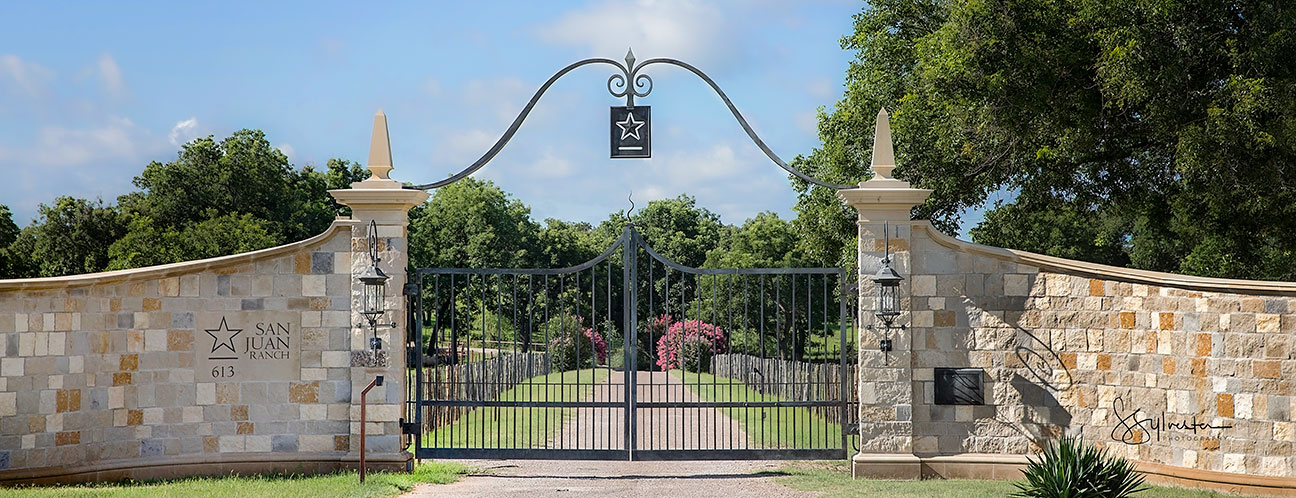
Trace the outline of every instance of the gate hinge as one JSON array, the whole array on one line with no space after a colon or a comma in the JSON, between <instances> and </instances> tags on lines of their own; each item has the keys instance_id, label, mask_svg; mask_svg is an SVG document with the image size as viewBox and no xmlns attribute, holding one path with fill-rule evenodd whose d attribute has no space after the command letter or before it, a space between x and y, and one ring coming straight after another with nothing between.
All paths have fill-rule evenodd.
<instances>
[{"instance_id":1,"label":"gate hinge","mask_svg":"<svg viewBox=\"0 0 1296 498\"><path fill-rule=\"evenodd\" d=\"M419 291L419 287L417 283L413 282L408 282L404 284L402 291L404 296L414 296L418 295Z\"/></svg>"},{"instance_id":2,"label":"gate hinge","mask_svg":"<svg viewBox=\"0 0 1296 498\"><path fill-rule=\"evenodd\" d=\"M403 434L417 435L417 431L418 427L416 422L405 422L403 421L400 423L402 435Z\"/></svg>"}]
</instances>

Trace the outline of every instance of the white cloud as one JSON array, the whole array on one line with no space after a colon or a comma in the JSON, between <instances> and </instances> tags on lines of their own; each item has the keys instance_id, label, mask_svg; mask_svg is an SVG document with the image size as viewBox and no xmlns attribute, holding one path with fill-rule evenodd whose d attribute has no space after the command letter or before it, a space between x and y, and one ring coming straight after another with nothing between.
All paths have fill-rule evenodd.
<instances>
[{"instance_id":1,"label":"white cloud","mask_svg":"<svg viewBox=\"0 0 1296 498\"><path fill-rule=\"evenodd\" d=\"M295 149L292 145L285 143L274 146L279 150L288 158L290 163L294 162L296 158L296 154Z\"/></svg>"},{"instance_id":2,"label":"white cloud","mask_svg":"<svg viewBox=\"0 0 1296 498\"><path fill-rule=\"evenodd\" d=\"M28 153L15 154L26 158L36 164L55 166L72 166L89 164L106 159L136 159L155 148L149 142L148 134L126 118L112 118L102 126L85 129L72 129L54 126L41 129L37 134L35 143Z\"/></svg>"},{"instance_id":3,"label":"white cloud","mask_svg":"<svg viewBox=\"0 0 1296 498\"><path fill-rule=\"evenodd\" d=\"M498 137L479 129L471 129L451 134L441 144L439 155L456 164L455 171L447 173L456 173L486 152Z\"/></svg>"},{"instance_id":4,"label":"white cloud","mask_svg":"<svg viewBox=\"0 0 1296 498\"><path fill-rule=\"evenodd\" d=\"M199 124L195 116L179 122L171 129L168 135L169 142L174 146L179 147L189 142L198 137L202 136L198 130Z\"/></svg>"},{"instance_id":5,"label":"white cloud","mask_svg":"<svg viewBox=\"0 0 1296 498\"><path fill-rule=\"evenodd\" d=\"M54 77L54 72L38 64L26 62L14 54L0 55L0 81L6 79L10 80L21 90L31 96L41 96L47 93L48 85Z\"/></svg>"},{"instance_id":6,"label":"white cloud","mask_svg":"<svg viewBox=\"0 0 1296 498\"><path fill-rule=\"evenodd\" d=\"M114 58L109 53L105 53L99 57L97 64L98 73L107 92L112 96L119 97L125 94L125 86L121 71Z\"/></svg>"},{"instance_id":7,"label":"white cloud","mask_svg":"<svg viewBox=\"0 0 1296 498\"><path fill-rule=\"evenodd\" d=\"M633 2L607 1L569 12L552 24L538 29L540 37L548 42L587 47L592 55L619 59L629 43L641 61L649 57L672 57L690 61L712 61L724 47L733 43L725 14L713 5L686 0L638 0Z\"/></svg>"},{"instance_id":8,"label":"white cloud","mask_svg":"<svg viewBox=\"0 0 1296 498\"><path fill-rule=\"evenodd\" d=\"M545 178L561 178L569 176L573 170L573 165L571 161L557 156L551 151L546 151L543 155L530 166L530 172L533 176Z\"/></svg>"}]
</instances>

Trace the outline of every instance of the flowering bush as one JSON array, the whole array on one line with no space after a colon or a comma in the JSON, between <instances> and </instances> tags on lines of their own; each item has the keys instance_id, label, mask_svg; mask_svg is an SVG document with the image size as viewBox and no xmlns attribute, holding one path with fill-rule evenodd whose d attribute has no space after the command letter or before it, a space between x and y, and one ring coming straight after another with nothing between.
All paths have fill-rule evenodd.
<instances>
[{"instance_id":1,"label":"flowering bush","mask_svg":"<svg viewBox=\"0 0 1296 498\"><path fill-rule=\"evenodd\" d=\"M548 350L555 368L562 370L570 370L589 367L595 364L607 364L607 343L602 334L582 325L583 317L568 315L560 315L549 320L544 326L549 335Z\"/></svg>"},{"instance_id":2,"label":"flowering bush","mask_svg":"<svg viewBox=\"0 0 1296 498\"><path fill-rule=\"evenodd\" d=\"M668 334L672 321L671 315L663 314L656 317L648 319L637 328L637 367L641 370L652 370L657 361L657 342Z\"/></svg>"},{"instance_id":3,"label":"flowering bush","mask_svg":"<svg viewBox=\"0 0 1296 498\"><path fill-rule=\"evenodd\" d=\"M727 351L727 341L723 330L716 325L696 320L688 320L671 324L666 334L659 339L657 346L657 364L663 371L680 368L690 371L704 371L709 369L711 359L714 354L723 353Z\"/></svg>"}]
</instances>

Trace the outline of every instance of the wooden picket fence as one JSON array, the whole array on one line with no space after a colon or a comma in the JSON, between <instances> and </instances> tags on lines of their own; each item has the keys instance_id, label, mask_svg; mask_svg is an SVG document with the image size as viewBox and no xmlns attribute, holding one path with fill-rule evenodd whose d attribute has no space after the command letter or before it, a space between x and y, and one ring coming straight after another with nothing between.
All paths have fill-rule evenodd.
<instances>
[{"instance_id":1,"label":"wooden picket fence","mask_svg":"<svg viewBox=\"0 0 1296 498\"><path fill-rule=\"evenodd\" d=\"M505 353L480 361L424 368L423 373L424 400L456 400L481 401L497 399L500 395L533 377L552 373L552 364L548 353ZM439 407L424 414L425 431L452 423L470 410L466 407Z\"/></svg>"},{"instance_id":2,"label":"wooden picket fence","mask_svg":"<svg viewBox=\"0 0 1296 498\"><path fill-rule=\"evenodd\" d=\"M716 355L712 360L711 369L712 374L742 382L752 389L762 394L790 401L812 401L839 400L843 388L850 404L845 424L850 425L858 423L856 381L857 365L849 364L845 386L841 382L841 368L839 364L812 363L761 357L737 353ZM832 423L842 424L841 409L835 407L812 407L812 412Z\"/></svg>"}]
</instances>

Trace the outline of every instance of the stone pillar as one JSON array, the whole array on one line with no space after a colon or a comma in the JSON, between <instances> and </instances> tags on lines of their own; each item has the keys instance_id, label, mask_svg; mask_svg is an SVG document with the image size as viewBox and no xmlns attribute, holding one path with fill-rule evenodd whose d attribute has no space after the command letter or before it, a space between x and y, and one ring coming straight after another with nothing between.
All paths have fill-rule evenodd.
<instances>
[{"instance_id":1,"label":"stone pillar","mask_svg":"<svg viewBox=\"0 0 1296 498\"><path fill-rule=\"evenodd\" d=\"M911 264L909 244L912 225L910 209L930 196L931 190L911 188L909 183L891 177L895 164L887 111L878 112L871 167L875 176L856 188L840 190L837 194L845 203L858 211L859 305L861 326L857 336L859 355L858 394L860 402L860 452L852 458L853 475L884 478L918 479L921 474L920 460L913 452L912 401L922 395L914 391L912 360L912 331L908 329L880 330L881 322L873 319L877 292L871 279L879 267L884 251L883 223L889 226L892 267L906 279L900 289L902 310L909 310ZM880 352L880 341L887 334L893 343L893 352ZM894 323L907 324L910 317L905 313ZM872 323L875 330L868 330L863 326Z\"/></svg>"},{"instance_id":2,"label":"stone pillar","mask_svg":"<svg viewBox=\"0 0 1296 498\"><path fill-rule=\"evenodd\" d=\"M350 451L349 459L358 459L361 391L378 375L384 375L384 384L371 390L367 398L367 460L378 467L404 467L411 457L404 449L399 422L404 413L407 391L405 369L405 300L401 291L407 279L408 243L407 230L409 209L425 201L430 194L420 190L408 190L388 176L393 167L385 114L380 109L375 116L367 168L373 173L368 179L351 184L351 188L328 191L338 202L351 208L354 225L351 242L352 259L351 312L353 332L350 336L351 364L351 404L349 416L351 429L348 441L337 443ZM368 236L370 221L375 222L380 269L390 277L386 285L386 315L378 321L397 325L378 328L378 337L382 339L382 353L376 357L371 354L368 340L372 332L360 311L362 286L357 278L370 263Z\"/></svg>"}]
</instances>

